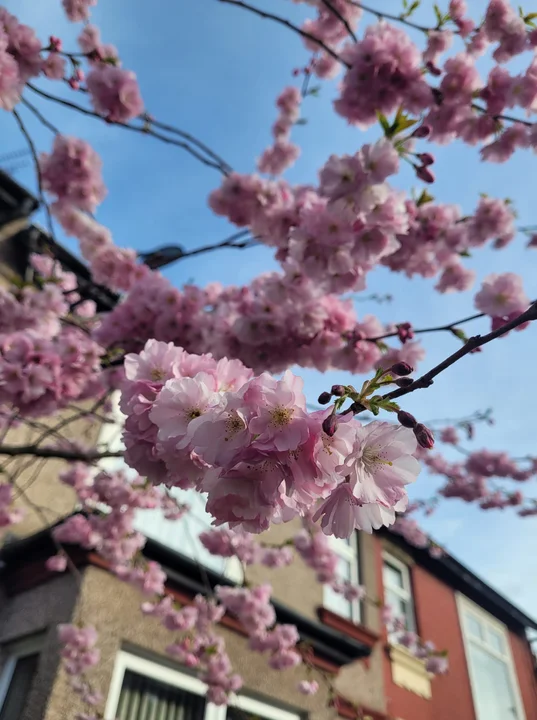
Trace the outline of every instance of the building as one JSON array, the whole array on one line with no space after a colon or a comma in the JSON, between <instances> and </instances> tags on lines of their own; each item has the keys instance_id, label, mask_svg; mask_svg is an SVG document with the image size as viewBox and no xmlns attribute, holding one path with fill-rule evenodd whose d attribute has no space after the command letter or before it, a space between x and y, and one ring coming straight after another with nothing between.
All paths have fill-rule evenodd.
<instances>
[{"instance_id":1,"label":"building","mask_svg":"<svg viewBox=\"0 0 537 720\"><path fill-rule=\"evenodd\" d=\"M537 629L537 624L450 556L436 559L386 530L370 536L359 532L349 541L334 541L341 577L363 584L373 602L347 602L317 583L313 572L298 558L291 566L272 570L255 566L248 570L248 582L272 582L278 621L296 624L313 666L311 677L303 666L286 672L270 671L263 656L246 651L245 633L236 618L226 614L220 626L234 667L245 679L244 689L226 710L205 703L202 684L190 671L165 656L171 634L152 618L141 618L139 593L116 578L98 554L73 547L68 551L78 573L59 575L46 569L46 559L57 552L42 518L31 514L32 521L20 526L18 537L6 535L0 554L0 720L71 720L81 708L60 666L55 628L59 622L81 622L98 627L102 660L90 679L107 696L105 718L124 720L242 720L240 716L270 720L328 720L364 717L380 720L537 720L537 693L533 657L526 636L527 629ZM196 539L197 529L208 521L198 495L192 496L193 516L172 525L156 511L140 512L139 527L149 538L144 552L147 558L159 561L168 573L168 591L181 603L189 603L196 593L208 593L215 584L232 584L238 580L236 567L208 555ZM390 641L380 622L379 603L388 603L406 618L407 626L449 653L450 669L447 675L431 679L421 661ZM26 274L25 255L38 237L70 269L87 282L87 293L96 293L83 265L25 221L21 211L15 233L4 233L0 255L6 273ZM55 480L61 464L47 461L32 488L32 503L50 503L63 516L76 511L73 497ZM270 542L281 542L298 529L294 523L273 527L268 534ZM322 689L312 698L296 693L298 680L317 679ZM337 695L329 698L324 674L336 675ZM97 434L113 432L113 425L94 428ZM115 300L98 295L104 308ZM21 442L14 431L9 443Z\"/></svg>"}]
</instances>

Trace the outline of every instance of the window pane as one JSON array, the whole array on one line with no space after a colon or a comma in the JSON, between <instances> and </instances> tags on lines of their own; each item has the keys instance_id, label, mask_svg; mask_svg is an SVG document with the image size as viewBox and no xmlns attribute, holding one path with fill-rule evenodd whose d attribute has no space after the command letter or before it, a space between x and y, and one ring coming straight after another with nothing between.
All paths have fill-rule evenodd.
<instances>
[{"instance_id":1,"label":"window pane","mask_svg":"<svg viewBox=\"0 0 537 720\"><path fill-rule=\"evenodd\" d=\"M184 690L138 674L126 669L115 718L119 720L203 720L205 711L205 699Z\"/></svg>"},{"instance_id":2,"label":"window pane","mask_svg":"<svg viewBox=\"0 0 537 720\"><path fill-rule=\"evenodd\" d=\"M326 608L339 615L348 619L352 619L352 603L348 601L340 594L336 593L328 586L324 586L323 597L323 603Z\"/></svg>"},{"instance_id":3,"label":"window pane","mask_svg":"<svg viewBox=\"0 0 537 720\"><path fill-rule=\"evenodd\" d=\"M145 535L185 555L217 572L224 573L225 559L211 554L205 549L199 539L199 533L211 528L212 517L205 510L206 497L195 490L186 491L176 489L171 492L181 503L187 503L190 509L186 516L179 521L166 520L161 510L142 510L138 512L136 520L136 529Z\"/></svg>"},{"instance_id":4,"label":"window pane","mask_svg":"<svg viewBox=\"0 0 537 720\"><path fill-rule=\"evenodd\" d=\"M521 720L517 715L513 692L506 663L492 656L484 650L470 642L470 662L472 667L475 685L477 713L480 720Z\"/></svg>"},{"instance_id":5,"label":"window pane","mask_svg":"<svg viewBox=\"0 0 537 720\"><path fill-rule=\"evenodd\" d=\"M484 632L483 627L479 620L471 613L466 613L466 623L469 634L479 639L484 641Z\"/></svg>"},{"instance_id":6,"label":"window pane","mask_svg":"<svg viewBox=\"0 0 537 720\"><path fill-rule=\"evenodd\" d=\"M27 700L30 693L32 683L37 667L39 656L38 654L32 654L18 659L16 663L9 687L0 711L0 720L17 720L21 717Z\"/></svg>"},{"instance_id":7,"label":"window pane","mask_svg":"<svg viewBox=\"0 0 537 720\"><path fill-rule=\"evenodd\" d=\"M492 648L492 649L501 654L505 654L504 640L501 634L495 630L489 627L488 630L488 643Z\"/></svg>"},{"instance_id":8,"label":"window pane","mask_svg":"<svg viewBox=\"0 0 537 720\"><path fill-rule=\"evenodd\" d=\"M383 577L385 586L391 587L404 588L402 571L385 562L383 570Z\"/></svg>"},{"instance_id":9,"label":"window pane","mask_svg":"<svg viewBox=\"0 0 537 720\"><path fill-rule=\"evenodd\" d=\"M391 608L393 616L404 621L406 629L414 632L415 626L412 608L410 602L404 600L397 594L389 589L385 590L385 603Z\"/></svg>"}]
</instances>

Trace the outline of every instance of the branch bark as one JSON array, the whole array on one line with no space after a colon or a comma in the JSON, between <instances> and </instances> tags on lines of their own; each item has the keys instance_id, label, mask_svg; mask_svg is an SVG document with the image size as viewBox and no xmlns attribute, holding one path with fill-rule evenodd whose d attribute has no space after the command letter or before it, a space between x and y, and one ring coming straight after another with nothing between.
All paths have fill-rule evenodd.
<instances>
[{"instance_id":1,"label":"branch bark","mask_svg":"<svg viewBox=\"0 0 537 720\"><path fill-rule=\"evenodd\" d=\"M43 458L50 458L61 459L71 461L94 462L102 459L114 457L123 457L123 451L105 451L103 452L89 451L88 452L63 450L59 448L38 447L34 445L18 446L4 445L0 445L0 456L5 455L13 457L26 455Z\"/></svg>"}]
</instances>

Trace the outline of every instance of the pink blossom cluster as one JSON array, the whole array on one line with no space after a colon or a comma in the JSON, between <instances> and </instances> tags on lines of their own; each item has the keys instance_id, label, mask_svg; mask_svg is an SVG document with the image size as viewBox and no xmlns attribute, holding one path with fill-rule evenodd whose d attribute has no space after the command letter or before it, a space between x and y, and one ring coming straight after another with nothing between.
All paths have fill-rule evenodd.
<instances>
[{"instance_id":1,"label":"pink blossom cluster","mask_svg":"<svg viewBox=\"0 0 537 720\"><path fill-rule=\"evenodd\" d=\"M293 553L289 547L265 547L256 541L253 536L248 533L235 531L225 528L219 528L203 532L199 536L201 543L211 554L226 558L237 557L245 565L260 564L272 568L283 567L292 563L293 559Z\"/></svg>"},{"instance_id":2,"label":"pink blossom cluster","mask_svg":"<svg viewBox=\"0 0 537 720\"><path fill-rule=\"evenodd\" d=\"M406 630L392 633L392 641L404 647L413 655L417 658L424 661L425 668L431 675L442 675L447 673L449 668L448 658L446 653L437 651L435 645L432 641L422 641L416 633Z\"/></svg>"},{"instance_id":3,"label":"pink blossom cluster","mask_svg":"<svg viewBox=\"0 0 537 720\"><path fill-rule=\"evenodd\" d=\"M167 653L185 665L198 670L200 677L208 686L207 697L209 701L219 705L227 704L230 693L239 691L243 683L242 678L233 672L223 638L215 634L214 625L220 621L225 612L225 606L198 595L192 604L177 610L170 596L165 596L156 603L144 603L142 609L145 614L157 617L168 630L176 632L187 633L166 648Z\"/></svg>"},{"instance_id":4,"label":"pink blossom cluster","mask_svg":"<svg viewBox=\"0 0 537 720\"><path fill-rule=\"evenodd\" d=\"M275 176L280 174L293 165L300 153L300 148L289 141L290 131L294 123L298 120L301 97L300 91L294 87L286 87L275 101L280 112L277 119L272 128L274 143L265 150L258 161L258 168L260 172Z\"/></svg>"},{"instance_id":5,"label":"pink blossom cluster","mask_svg":"<svg viewBox=\"0 0 537 720\"><path fill-rule=\"evenodd\" d=\"M68 19L72 22L77 22L88 21L90 14L90 7L97 6L97 0L62 0L63 7Z\"/></svg>"},{"instance_id":6,"label":"pink blossom cluster","mask_svg":"<svg viewBox=\"0 0 537 720\"><path fill-rule=\"evenodd\" d=\"M91 213L95 211L97 207L104 199L106 195L106 190L101 175L102 163L99 157L89 144L82 140L57 134L54 141L52 153L42 153L40 159L41 177L44 189L56 197L57 201L62 201L82 210Z\"/></svg>"},{"instance_id":7,"label":"pink blossom cluster","mask_svg":"<svg viewBox=\"0 0 537 720\"><path fill-rule=\"evenodd\" d=\"M105 117L110 123L125 123L143 113L144 107L136 75L133 71L126 70L114 65L106 63L99 63L87 75L86 82L91 101L96 112Z\"/></svg>"},{"instance_id":8,"label":"pink blossom cluster","mask_svg":"<svg viewBox=\"0 0 537 720\"><path fill-rule=\"evenodd\" d=\"M400 107L413 113L420 114L433 103L433 94L422 73L422 54L404 31L384 22L367 27L362 39L353 44L347 44L341 53L341 57L349 66L343 80L340 97L334 103L335 111L351 123L365 130L377 121L377 112L389 115Z\"/></svg>"},{"instance_id":9,"label":"pink blossom cluster","mask_svg":"<svg viewBox=\"0 0 537 720\"><path fill-rule=\"evenodd\" d=\"M81 696L82 700L89 705L94 706L102 702L102 695L98 692L93 690L85 676L88 670L96 666L100 659L100 650L95 647L98 637L96 630L93 626L79 626L72 624L59 624L58 629L58 636L61 647L61 654L63 666L66 672L70 676L71 686L74 691Z\"/></svg>"},{"instance_id":10,"label":"pink blossom cluster","mask_svg":"<svg viewBox=\"0 0 537 720\"><path fill-rule=\"evenodd\" d=\"M258 533L268 528L272 521L285 521L305 513L319 503L314 518L320 520L325 533L347 538L356 527L367 531L394 523L396 511L404 510L407 502L405 485L414 481L419 471L419 463L411 456L417 447L414 434L405 428L376 421L364 427L347 415L330 436L323 430L323 421L331 410L307 413L301 380L287 371L279 381L265 373L255 378L239 361L215 360L210 356L194 356L170 344L150 340L141 354L127 356L125 363L127 380L123 388L121 406L127 418L124 436L126 462L154 482L195 488L208 494L207 509L216 524Z\"/></svg>"},{"instance_id":11,"label":"pink blossom cluster","mask_svg":"<svg viewBox=\"0 0 537 720\"><path fill-rule=\"evenodd\" d=\"M8 12L4 7L0 7L0 108L7 110L12 110L19 100L24 84L30 79L39 75L42 69L41 44L33 29L19 22L16 17Z\"/></svg>"},{"instance_id":12,"label":"pink blossom cluster","mask_svg":"<svg viewBox=\"0 0 537 720\"><path fill-rule=\"evenodd\" d=\"M501 274L491 274L485 278L481 288L475 297L475 307L492 318L492 330L519 316L528 309L531 302L524 291L522 278L514 273L509 272ZM528 322L517 327L518 331L528 326Z\"/></svg>"},{"instance_id":13,"label":"pink blossom cluster","mask_svg":"<svg viewBox=\"0 0 537 720\"><path fill-rule=\"evenodd\" d=\"M113 243L111 234L108 229L100 224L69 201L57 201L51 207L52 212L67 234L75 237L79 240L79 244L82 256L88 261L94 281L116 291L129 291L143 278L148 276L150 272L146 266L138 264L136 252L130 249L119 248Z\"/></svg>"},{"instance_id":14,"label":"pink blossom cluster","mask_svg":"<svg viewBox=\"0 0 537 720\"><path fill-rule=\"evenodd\" d=\"M17 523L23 519L24 513L22 509L14 507L13 489L11 485L6 483L0 483L0 528L4 528Z\"/></svg>"},{"instance_id":15,"label":"pink blossom cluster","mask_svg":"<svg viewBox=\"0 0 537 720\"><path fill-rule=\"evenodd\" d=\"M86 54L88 63L93 66L97 65L105 60L107 64L120 65L119 56L117 48L110 44L102 43L99 28L91 24L86 24L80 34L77 40L82 52Z\"/></svg>"}]
</instances>

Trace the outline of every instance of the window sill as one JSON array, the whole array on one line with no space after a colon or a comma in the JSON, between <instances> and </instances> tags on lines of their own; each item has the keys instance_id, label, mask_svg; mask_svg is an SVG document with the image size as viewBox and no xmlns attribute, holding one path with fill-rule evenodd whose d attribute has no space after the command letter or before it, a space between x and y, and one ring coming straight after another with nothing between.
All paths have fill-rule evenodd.
<instances>
[{"instance_id":1,"label":"window sill","mask_svg":"<svg viewBox=\"0 0 537 720\"><path fill-rule=\"evenodd\" d=\"M317 608L317 614L321 622L329 627L342 633L347 636L357 640L368 646L369 648L373 648L378 641L380 636L376 633L370 630L361 624L352 621L331 611L322 606Z\"/></svg>"},{"instance_id":2,"label":"window sill","mask_svg":"<svg viewBox=\"0 0 537 720\"><path fill-rule=\"evenodd\" d=\"M423 660L418 659L402 646L398 645L388 645L387 652L391 661L391 669L393 682L397 685L426 699L430 699L432 694L431 687L430 675L425 668L425 664Z\"/></svg>"}]
</instances>

